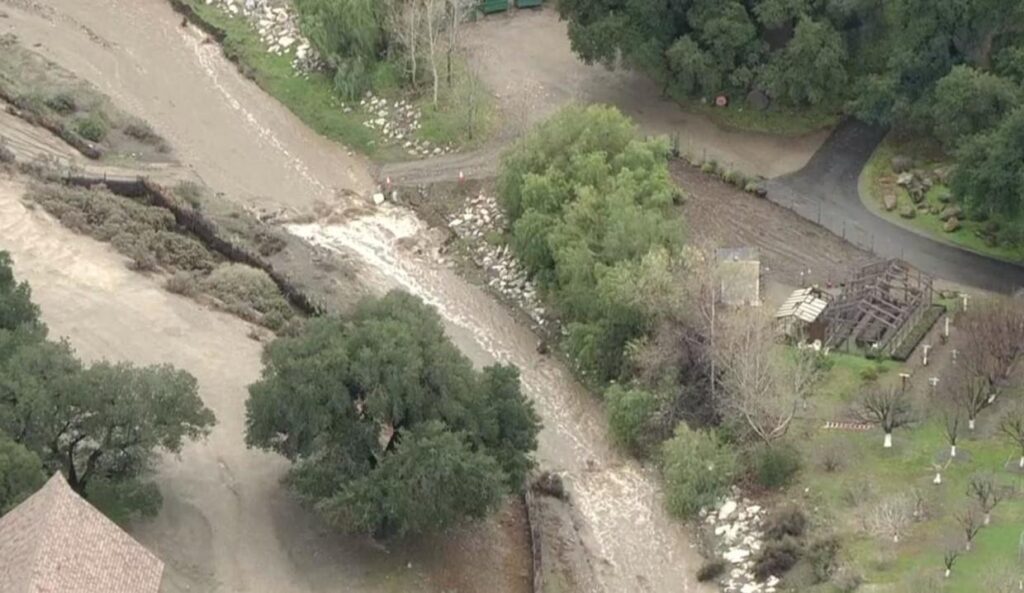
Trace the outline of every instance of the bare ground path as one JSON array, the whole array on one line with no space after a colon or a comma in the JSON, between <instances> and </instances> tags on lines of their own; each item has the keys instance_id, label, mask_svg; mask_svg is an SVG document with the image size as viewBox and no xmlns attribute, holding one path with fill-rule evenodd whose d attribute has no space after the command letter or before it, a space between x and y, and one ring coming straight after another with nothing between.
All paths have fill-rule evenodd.
<instances>
[{"instance_id":1,"label":"bare ground path","mask_svg":"<svg viewBox=\"0 0 1024 593\"><path fill-rule=\"evenodd\" d=\"M535 354L535 336L482 291L415 254L416 243L431 243L425 229L409 212L389 207L375 211L338 195L337 189L365 192L373 183L366 163L303 127L294 116L242 77L198 31L183 27L164 0L0 0L9 17L0 21L0 32L12 31L50 59L90 81L121 106L149 121L171 144L182 161L211 186L244 203L258 206L308 208L320 200L356 208L346 219L310 232L311 239L360 256L365 268L361 279L379 289L397 285L413 290L439 307L457 344L479 364L502 358L522 367L525 390L536 400L545 422L539 457L543 465L563 472L580 515L580 528L598 568L598 591L676 592L706 590L692 580L698 560L685 529L664 515L657 476L610 446L599 405L558 362ZM267 530L265 510L246 494L269 478L260 472L274 464L243 464L244 472L209 461L206 465L183 464L165 480L165 493L177 500L203 499L207 487L222 497L209 503L224 512L205 516L211 532L221 531L221 537L203 538L204 523L194 514L197 531L175 548L216 562L223 591L299 591L338 590L375 591L363 581L329 577L313 583L316 565L337 563L336 571L357 573L363 561L324 553L320 535L306 536L306 548ZM252 344L245 358L235 362L212 357L204 371L237 407L243 396L238 388L251 380L259 366ZM170 340L148 333L146 319L126 317L124 328L133 328L168 354L192 341L203 343L207 334ZM217 409L221 416L235 416L223 426L241 439L238 407ZM208 338L214 346L221 333L236 335L240 330L200 319L218 331ZM302 525L299 513L273 522L280 529ZM183 520L164 524L177 530L188 523ZM120 350L110 350L132 355L131 340ZM131 287L114 285L112 291L132 293ZM157 305L126 305L126 312ZM211 541L210 550L191 541ZM89 256L77 264L87 269ZM263 494L271 501L280 494Z\"/></svg>"},{"instance_id":2,"label":"bare ground path","mask_svg":"<svg viewBox=\"0 0 1024 593\"><path fill-rule=\"evenodd\" d=\"M384 166L381 174L406 184L452 181L462 169L467 176L486 177L494 174L500 149L519 132L570 102L612 104L633 118L644 133L655 135L679 135L682 152L716 160L728 168L770 178L800 169L829 135L825 130L794 137L787 137L723 129L704 116L684 111L676 102L662 97L661 88L644 75L625 70L610 71L601 66L584 64L572 52L564 23L553 8L547 7L541 10L517 10L485 18L466 27L463 45L473 68L495 94L507 126L492 144L476 152Z\"/></svg>"}]
</instances>

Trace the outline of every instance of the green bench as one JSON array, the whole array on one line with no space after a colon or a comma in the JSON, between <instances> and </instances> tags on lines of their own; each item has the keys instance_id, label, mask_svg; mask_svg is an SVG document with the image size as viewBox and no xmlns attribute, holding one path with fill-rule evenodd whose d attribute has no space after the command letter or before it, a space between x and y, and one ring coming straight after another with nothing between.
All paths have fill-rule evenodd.
<instances>
[{"instance_id":1,"label":"green bench","mask_svg":"<svg viewBox=\"0 0 1024 593\"><path fill-rule=\"evenodd\" d=\"M480 10L485 14L489 14L508 10L509 6L509 0L481 0L480 5Z\"/></svg>"}]
</instances>

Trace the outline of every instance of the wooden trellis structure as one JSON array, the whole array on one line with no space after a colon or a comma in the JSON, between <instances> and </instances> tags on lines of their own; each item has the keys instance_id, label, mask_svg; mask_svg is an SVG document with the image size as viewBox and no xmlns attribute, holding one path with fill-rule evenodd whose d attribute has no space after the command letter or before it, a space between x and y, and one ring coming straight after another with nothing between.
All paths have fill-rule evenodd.
<instances>
[{"instance_id":1,"label":"wooden trellis structure","mask_svg":"<svg viewBox=\"0 0 1024 593\"><path fill-rule=\"evenodd\" d=\"M889 259L864 266L845 285L842 291L824 312L827 325L826 347L843 350L865 349L890 354L899 346L933 302L933 279L900 259Z\"/></svg>"}]
</instances>

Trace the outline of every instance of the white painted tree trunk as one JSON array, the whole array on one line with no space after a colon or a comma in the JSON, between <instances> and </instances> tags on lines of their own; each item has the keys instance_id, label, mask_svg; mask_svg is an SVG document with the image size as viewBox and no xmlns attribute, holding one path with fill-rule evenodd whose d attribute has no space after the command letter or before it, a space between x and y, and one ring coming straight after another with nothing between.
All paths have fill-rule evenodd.
<instances>
[{"instance_id":1,"label":"white painted tree trunk","mask_svg":"<svg viewBox=\"0 0 1024 593\"><path fill-rule=\"evenodd\" d=\"M990 404L990 405L994 403L997 397L997 393L991 393L988 399L988 404Z\"/></svg>"},{"instance_id":2,"label":"white painted tree trunk","mask_svg":"<svg viewBox=\"0 0 1024 593\"><path fill-rule=\"evenodd\" d=\"M884 438L884 445L883 443L884 448L892 448L892 434L890 433L885 433Z\"/></svg>"},{"instance_id":3,"label":"white painted tree trunk","mask_svg":"<svg viewBox=\"0 0 1024 593\"><path fill-rule=\"evenodd\" d=\"M985 513L984 515L983 524L987 526L990 525L991 519L991 514L989 513Z\"/></svg>"},{"instance_id":4,"label":"white painted tree trunk","mask_svg":"<svg viewBox=\"0 0 1024 593\"><path fill-rule=\"evenodd\" d=\"M947 578L949 578L951 573L951 569L947 568L946 568L944 573L944 577Z\"/></svg>"},{"instance_id":5,"label":"white painted tree trunk","mask_svg":"<svg viewBox=\"0 0 1024 593\"><path fill-rule=\"evenodd\" d=\"M967 541L965 545L965 550L969 552L972 548L972 543L969 541Z\"/></svg>"},{"instance_id":6,"label":"white painted tree trunk","mask_svg":"<svg viewBox=\"0 0 1024 593\"><path fill-rule=\"evenodd\" d=\"M1024 456L1021 456L1021 457L1019 461L1019 467L1020 469L1024 469Z\"/></svg>"},{"instance_id":7,"label":"white painted tree trunk","mask_svg":"<svg viewBox=\"0 0 1024 593\"><path fill-rule=\"evenodd\" d=\"M942 482L941 472L936 472L935 476L933 480L933 484L940 485Z\"/></svg>"},{"instance_id":8,"label":"white painted tree trunk","mask_svg":"<svg viewBox=\"0 0 1024 593\"><path fill-rule=\"evenodd\" d=\"M971 431L975 430L975 419L973 418L969 418L968 423L968 427Z\"/></svg>"},{"instance_id":9,"label":"white painted tree trunk","mask_svg":"<svg viewBox=\"0 0 1024 593\"><path fill-rule=\"evenodd\" d=\"M955 445L951 445L950 454L950 458L955 458L957 455L957 446Z\"/></svg>"},{"instance_id":10,"label":"white painted tree trunk","mask_svg":"<svg viewBox=\"0 0 1024 593\"><path fill-rule=\"evenodd\" d=\"M899 542L899 535L898 533L894 533L893 538L893 542L894 544L898 544Z\"/></svg>"}]
</instances>

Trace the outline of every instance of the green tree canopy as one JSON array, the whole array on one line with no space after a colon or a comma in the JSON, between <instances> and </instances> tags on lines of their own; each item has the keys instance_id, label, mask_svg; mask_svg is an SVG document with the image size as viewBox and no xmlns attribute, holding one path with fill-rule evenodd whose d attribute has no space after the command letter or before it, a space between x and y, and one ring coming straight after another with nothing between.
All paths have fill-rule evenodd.
<instances>
[{"instance_id":1,"label":"green tree canopy","mask_svg":"<svg viewBox=\"0 0 1024 593\"><path fill-rule=\"evenodd\" d=\"M1020 104L1024 91L1012 81L968 66L959 65L952 68L951 72L937 82L928 112L933 133L946 146L953 149L962 138L995 128L1007 113Z\"/></svg>"},{"instance_id":2,"label":"green tree canopy","mask_svg":"<svg viewBox=\"0 0 1024 593\"><path fill-rule=\"evenodd\" d=\"M644 332L649 321L631 292L640 261L653 249L680 245L683 233L677 216L668 209L679 194L667 171L667 147L663 142L640 140L631 122L613 107L591 106L566 108L533 131L504 156L498 184L500 197L511 222L512 245L528 270L553 300L569 329L568 348L583 369L603 379L618 376L625 344Z\"/></svg>"},{"instance_id":3,"label":"green tree canopy","mask_svg":"<svg viewBox=\"0 0 1024 593\"><path fill-rule=\"evenodd\" d=\"M685 423L680 423L673 438L663 443L661 467L665 482L667 508L676 516L688 518L697 514L701 508L713 506L725 493L734 480L737 464L735 453L711 431L693 430L687 427Z\"/></svg>"},{"instance_id":4,"label":"green tree canopy","mask_svg":"<svg viewBox=\"0 0 1024 593\"><path fill-rule=\"evenodd\" d=\"M160 498L154 486L144 480L151 473L157 450L179 452L186 440L203 437L215 421L212 413L204 407L197 394L196 380L188 374L166 366L138 368L127 364L99 363L85 368L77 359L66 342L45 341L37 310L28 299L28 286L14 284L7 257L0 259L0 318L7 320L0 330L0 433L35 456L47 472L62 471L75 491L89 499L98 493L125 514L155 512Z\"/></svg>"},{"instance_id":5,"label":"green tree canopy","mask_svg":"<svg viewBox=\"0 0 1024 593\"><path fill-rule=\"evenodd\" d=\"M974 136L967 140L957 152L958 163L953 175L952 186L955 193L960 196L968 210L976 214L995 216L1019 222L1024 214L1024 161L1024 107L1019 107L1006 117L999 126L992 131Z\"/></svg>"},{"instance_id":6,"label":"green tree canopy","mask_svg":"<svg viewBox=\"0 0 1024 593\"><path fill-rule=\"evenodd\" d=\"M369 87L373 72L381 58L386 46L384 23L390 0L296 0L295 7L299 15L302 30L326 60L334 72L336 89L347 99L355 99Z\"/></svg>"},{"instance_id":7,"label":"green tree canopy","mask_svg":"<svg viewBox=\"0 0 1024 593\"><path fill-rule=\"evenodd\" d=\"M36 491L45 482L45 475L39 457L23 446L15 442L4 433L0 432L0 517Z\"/></svg>"},{"instance_id":8,"label":"green tree canopy","mask_svg":"<svg viewBox=\"0 0 1024 593\"><path fill-rule=\"evenodd\" d=\"M520 488L531 465L540 421L520 389L518 372L514 367L495 365L478 372L446 337L438 313L411 295L394 291L383 298L363 301L350 316L312 319L297 337L279 338L266 347L262 378L251 386L247 403L246 444L277 452L294 462L289 479L295 491L336 525L348 531L395 535L436 530L464 517L477 517L494 508L504 493Z\"/></svg>"},{"instance_id":9,"label":"green tree canopy","mask_svg":"<svg viewBox=\"0 0 1024 593\"><path fill-rule=\"evenodd\" d=\"M779 98L788 104L806 106L816 105L827 101L846 84L846 51L842 37L828 22L812 20L804 16L796 26L793 38L784 49L773 54L764 76L765 85L774 97Z\"/></svg>"}]
</instances>

